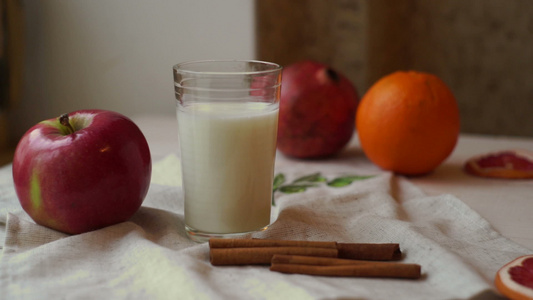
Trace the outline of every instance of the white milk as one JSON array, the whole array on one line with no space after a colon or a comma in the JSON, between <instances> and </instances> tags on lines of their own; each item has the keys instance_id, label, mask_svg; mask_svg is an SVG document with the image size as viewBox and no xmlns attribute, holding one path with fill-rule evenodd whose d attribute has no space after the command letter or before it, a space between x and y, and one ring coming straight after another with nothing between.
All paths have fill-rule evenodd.
<instances>
[{"instance_id":1,"label":"white milk","mask_svg":"<svg viewBox=\"0 0 533 300\"><path fill-rule=\"evenodd\" d=\"M269 225L273 178L278 116L278 105L254 102L242 102L240 103L194 103L184 107L178 106L177 115L183 173L183 185L185 197L185 225L198 231L212 233L237 233L257 230Z\"/></svg>"}]
</instances>

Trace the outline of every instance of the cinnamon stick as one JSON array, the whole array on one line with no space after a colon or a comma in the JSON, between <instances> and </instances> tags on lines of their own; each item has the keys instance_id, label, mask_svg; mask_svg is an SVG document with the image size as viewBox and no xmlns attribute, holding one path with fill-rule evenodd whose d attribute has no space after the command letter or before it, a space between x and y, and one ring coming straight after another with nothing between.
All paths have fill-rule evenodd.
<instances>
[{"instance_id":1,"label":"cinnamon stick","mask_svg":"<svg viewBox=\"0 0 533 300\"><path fill-rule=\"evenodd\" d=\"M233 239L211 238L209 241L210 248L230 248L253 247L305 247L326 248L330 248L337 249L337 242L309 241L287 240L263 239Z\"/></svg>"},{"instance_id":2,"label":"cinnamon stick","mask_svg":"<svg viewBox=\"0 0 533 300\"><path fill-rule=\"evenodd\" d=\"M390 264L387 262L377 262L362 260L356 260L335 258L325 257L307 256L293 255L287 255L277 254L272 257L271 264L292 264L311 265L322 266L345 265L357 265L373 263L376 264Z\"/></svg>"},{"instance_id":3,"label":"cinnamon stick","mask_svg":"<svg viewBox=\"0 0 533 300\"><path fill-rule=\"evenodd\" d=\"M354 243L337 243L337 248L339 252L338 258L344 258L362 260L382 261L399 260L402 258L402 253L400 249L399 244L394 243L376 244Z\"/></svg>"},{"instance_id":4,"label":"cinnamon stick","mask_svg":"<svg viewBox=\"0 0 533 300\"><path fill-rule=\"evenodd\" d=\"M421 266L417 264L411 264L387 262L358 261L341 259L297 256L275 255L272 260L270 270L284 273L293 274L315 275L324 276L349 277L364 277L387 278L398 278L417 279L421 277Z\"/></svg>"},{"instance_id":5,"label":"cinnamon stick","mask_svg":"<svg viewBox=\"0 0 533 300\"><path fill-rule=\"evenodd\" d=\"M402 258L402 253L398 244L392 243L385 244L365 243L344 243L317 241L278 240L270 239L217 239L213 238L209 240L209 245L211 249L215 248L268 247L301 247L324 248L329 248L338 249L338 258L343 258L361 260L370 260L381 261L398 260Z\"/></svg>"},{"instance_id":6,"label":"cinnamon stick","mask_svg":"<svg viewBox=\"0 0 533 300\"><path fill-rule=\"evenodd\" d=\"M338 253L338 249L328 248L304 247L248 247L244 248L210 248L210 261L212 265L254 265L263 264L267 265L271 263L272 257L276 254L298 255L307 256L332 257L337 257Z\"/></svg>"}]
</instances>

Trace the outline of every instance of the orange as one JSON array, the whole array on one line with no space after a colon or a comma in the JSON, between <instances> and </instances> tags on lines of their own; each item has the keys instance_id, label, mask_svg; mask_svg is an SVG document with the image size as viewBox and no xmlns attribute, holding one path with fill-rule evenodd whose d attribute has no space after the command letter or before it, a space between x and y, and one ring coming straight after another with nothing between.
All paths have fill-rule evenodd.
<instances>
[{"instance_id":1,"label":"orange","mask_svg":"<svg viewBox=\"0 0 533 300\"><path fill-rule=\"evenodd\" d=\"M367 157L374 163L383 169L406 175L420 175L432 171L446 159L454 149L459 135L460 125L459 111L455 97L443 81L433 74L413 71L399 71L381 78L366 92L359 105L356 116L356 126L361 146Z\"/></svg>"},{"instance_id":2,"label":"orange","mask_svg":"<svg viewBox=\"0 0 533 300\"><path fill-rule=\"evenodd\" d=\"M504 266L496 273L495 280L495 285L502 294L507 297L514 300L523 299L533 299L533 255L527 255L515 259Z\"/></svg>"}]
</instances>

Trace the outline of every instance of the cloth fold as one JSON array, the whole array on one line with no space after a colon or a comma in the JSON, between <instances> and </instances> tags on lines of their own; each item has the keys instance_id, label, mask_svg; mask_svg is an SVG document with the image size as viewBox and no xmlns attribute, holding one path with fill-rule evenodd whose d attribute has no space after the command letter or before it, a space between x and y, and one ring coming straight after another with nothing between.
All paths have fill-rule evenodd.
<instances>
[{"instance_id":1,"label":"cloth fold","mask_svg":"<svg viewBox=\"0 0 533 300\"><path fill-rule=\"evenodd\" d=\"M506 239L491 228L490 224L453 195L427 196L407 179L384 172L376 173L374 177L355 181L341 187L328 186L329 180L347 175L351 169L332 165L319 168L314 163L302 168L282 163L275 172L285 174L286 183L319 170L326 181L317 181L304 190L292 193L276 192L271 226L265 231L253 234L249 237L265 238L370 243L399 243L404 254L403 262L421 264L423 276L421 280L403 280L356 278L336 278L275 273L263 266L215 267L210 265L208 244L196 244L187 238L183 226L183 202L179 187L169 180L170 184L152 184L143 206L129 221L88 233L71 236L37 225L19 208L4 213L5 235L0 263L0 294L7 299L89 298L122 299L397 299L501 299L494 290L492 281L498 268L518 256L528 254L529 250ZM8 187L0 186L1 203L17 203Z\"/></svg>"}]
</instances>

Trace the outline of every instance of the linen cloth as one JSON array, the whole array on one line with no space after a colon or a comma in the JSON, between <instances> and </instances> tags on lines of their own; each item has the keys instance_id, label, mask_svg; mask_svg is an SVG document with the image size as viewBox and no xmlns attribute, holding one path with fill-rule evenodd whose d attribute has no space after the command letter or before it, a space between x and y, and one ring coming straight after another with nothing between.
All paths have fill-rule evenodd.
<instances>
[{"instance_id":1,"label":"linen cloth","mask_svg":"<svg viewBox=\"0 0 533 300\"><path fill-rule=\"evenodd\" d=\"M423 276L419 280L328 277L284 274L270 271L264 266L215 267L209 264L209 245L191 242L184 232L183 200L179 183L179 159L172 155L154 164L152 184L142 207L129 221L87 233L71 236L35 224L20 208L13 188L10 165L0 169L0 237L3 241L0 262L0 299L500 299L492 283L497 270L507 262L531 251L505 238L491 228L490 224L456 197L447 194L428 196L405 178L381 171L353 159L349 161L342 157L324 161L301 162L277 158L276 173L285 175L287 185L297 178L318 172L328 180L348 175L374 175L374 177L355 181L343 187L332 187L321 181L299 193L276 192L271 225L266 231L255 233L249 237L265 238L370 243L399 243L404 255L403 262L421 264Z\"/></svg>"}]
</instances>

